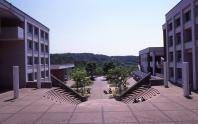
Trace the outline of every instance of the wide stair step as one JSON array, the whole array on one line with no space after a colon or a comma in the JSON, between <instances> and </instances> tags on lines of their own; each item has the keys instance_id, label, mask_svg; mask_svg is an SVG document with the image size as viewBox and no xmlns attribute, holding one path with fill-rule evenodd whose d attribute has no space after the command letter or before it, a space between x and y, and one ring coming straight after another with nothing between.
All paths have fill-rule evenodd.
<instances>
[{"instance_id":1,"label":"wide stair step","mask_svg":"<svg viewBox=\"0 0 198 124\"><path fill-rule=\"evenodd\" d=\"M71 104L76 105L82 102L81 101L81 100L77 98L76 98L70 93L62 89L58 88L54 89L53 89L49 91L44 94L44 97L57 103L67 103Z\"/></svg>"}]
</instances>

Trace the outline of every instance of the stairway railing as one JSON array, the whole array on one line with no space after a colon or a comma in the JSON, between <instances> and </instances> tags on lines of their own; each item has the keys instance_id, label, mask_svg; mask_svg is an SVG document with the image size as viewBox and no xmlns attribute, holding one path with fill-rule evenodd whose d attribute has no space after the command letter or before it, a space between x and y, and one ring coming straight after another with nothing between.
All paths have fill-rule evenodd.
<instances>
[{"instance_id":1,"label":"stairway railing","mask_svg":"<svg viewBox=\"0 0 198 124\"><path fill-rule=\"evenodd\" d=\"M149 73L146 75L140 80L127 90L121 94L121 95L116 98L116 99L120 101L121 99L122 101L122 97L123 99L126 95L127 97L127 94L129 94L143 85L147 85L149 89L150 85L150 83L149 79L151 78L151 73Z\"/></svg>"},{"instance_id":2,"label":"stairway railing","mask_svg":"<svg viewBox=\"0 0 198 124\"><path fill-rule=\"evenodd\" d=\"M87 101L87 97L85 97L81 95L77 92L69 87L56 77L55 76L51 74L52 80L52 82L56 84L63 89L64 89L64 90L69 92L77 98L81 100L82 102Z\"/></svg>"}]
</instances>

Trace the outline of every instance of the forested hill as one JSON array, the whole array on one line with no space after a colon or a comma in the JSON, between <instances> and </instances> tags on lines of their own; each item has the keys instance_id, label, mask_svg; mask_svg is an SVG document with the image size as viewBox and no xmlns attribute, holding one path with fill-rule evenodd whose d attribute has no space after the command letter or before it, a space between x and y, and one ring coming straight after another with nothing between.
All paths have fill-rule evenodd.
<instances>
[{"instance_id":1,"label":"forested hill","mask_svg":"<svg viewBox=\"0 0 198 124\"><path fill-rule=\"evenodd\" d=\"M102 63L110 61L114 62L119 65L128 66L133 65L138 63L138 57L136 56L109 56L96 54L88 53L66 53L62 54L51 54L51 63L53 64L57 64L74 63L78 63L76 64L89 61L93 61L98 63Z\"/></svg>"}]
</instances>

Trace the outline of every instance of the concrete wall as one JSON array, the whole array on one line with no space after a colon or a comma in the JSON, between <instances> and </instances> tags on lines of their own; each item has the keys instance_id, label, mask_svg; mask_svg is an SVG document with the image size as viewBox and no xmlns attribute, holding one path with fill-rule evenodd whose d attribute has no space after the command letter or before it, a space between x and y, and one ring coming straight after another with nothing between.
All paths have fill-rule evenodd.
<instances>
[{"instance_id":1,"label":"concrete wall","mask_svg":"<svg viewBox=\"0 0 198 124\"><path fill-rule=\"evenodd\" d=\"M0 88L3 89L12 89L12 66L19 66L20 68L20 87L25 87L25 69L24 64L25 66L25 59L24 61L25 56L24 49L24 41L0 41Z\"/></svg>"},{"instance_id":2,"label":"concrete wall","mask_svg":"<svg viewBox=\"0 0 198 124\"><path fill-rule=\"evenodd\" d=\"M198 0L182 0L166 14L166 22L164 26L163 24L163 30L167 32L164 33L165 46L166 50L166 56L168 63L169 69L169 80L175 83L182 85L183 81L182 82L182 78L178 78L180 74L179 74L178 70L183 68L182 67L182 62L189 62L190 64L190 74L186 73L186 75L190 75L190 82L191 86L194 90L198 90L198 39ZM181 43L177 44L176 42L177 38L176 34L179 34L177 33L181 33ZM177 52L181 50L181 61L177 61ZM186 13L190 13L190 19L186 20ZM173 43L171 46L169 42L170 42L169 37L172 37L173 41ZM173 61L169 61L172 55L169 53L173 52ZM180 25L177 25L176 20L180 20ZM173 68L173 74L171 77L171 71ZM172 29L169 29L170 25L172 25ZM190 29L191 31L192 32L188 33L187 33ZM191 37L189 40L189 36Z\"/></svg>"}]
</instances>

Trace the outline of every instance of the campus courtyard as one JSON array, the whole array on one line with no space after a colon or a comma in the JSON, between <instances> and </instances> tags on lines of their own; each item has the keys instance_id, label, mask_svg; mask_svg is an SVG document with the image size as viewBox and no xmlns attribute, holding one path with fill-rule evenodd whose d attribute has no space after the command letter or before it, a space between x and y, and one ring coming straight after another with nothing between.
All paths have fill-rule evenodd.
<instances>
[{"instance_id":1,"label":"campus courtyard","mask_svg":"<svg viewBox=\"0 0 198 124\"><path fill-rule=\"evenodd\" d=\"M20 97L17 99L13 99L13 92L11 91L0 94L0 124L198 124L198 94L192 93L191 99L183 98L183 90L179 87L169 84L169 88L165 88L162 86L154 86L161 93L151 99L144 102L133 104L127 104L111 99L106 95L102 92L107 87L107 82L101 78L97 78L92 87L91 94L87 102L84 102L77 105L73 105L68 102L64 102L60 103L46 98L44 94L48 91L53 89L27 89L29 88L20 89Z\"/></svg>"}]
</instances>

